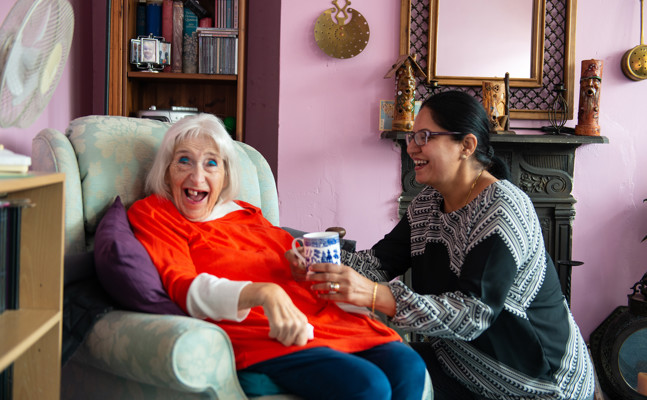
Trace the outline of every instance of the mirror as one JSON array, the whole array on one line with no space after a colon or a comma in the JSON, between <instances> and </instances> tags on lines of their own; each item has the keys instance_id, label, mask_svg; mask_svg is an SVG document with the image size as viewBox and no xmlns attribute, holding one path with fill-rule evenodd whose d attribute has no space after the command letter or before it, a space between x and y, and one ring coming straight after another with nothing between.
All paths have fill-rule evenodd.
<instances>
[{"instance_id":1,"label":"mirror","mask_svg":"<svg viewBox=\"0 0 647 400\"><path fill-rule=\"evenodd\" d=\"M566 90L565 99L568 106L567 119L573 119L574 82L574 58L575 0L492 0L485 2L476 2L468 0L401 0L401 27L400 54L416 54L419 63L427 74L427 81L419 84L418 92L425 98L431 82L443 87L461 88L480 98L482 81L487 80L503 79L506 72L510 72L510 116L514 119L549 119L548 112L557 96L556 87L561 83Z\"/></svg>"},{"instance_id":2,"label":"mirror","mask_svg":"<svg viewBox=\"0 0 647 400\"><path fill-rule=\"evenodd\" d=\"M628 386L637 391L639 386L638 377L640 372L647 372L647 328L643 328L631 334L623 343L620 348L618 356L618 364L621 375Z\"/></svg>"},{"instance_id":3,"label":"mirror","mask_svg":"<svg viewBox=\"0 0 647 400\"><path fill-rule=\"evenodd\" d=\"M446 84L480 85L483 80L502 79L507 71L510 75L510 86L541 86L541 65L543 50L544 1L538 0L492 0L485 2L469 0L432 0L430 6L432 10L432 26L430 43L435 43L430 52L430 61L427 66L427 75ZM464 13L468 8L470 13Z\"/></svg>"}]
</instances>

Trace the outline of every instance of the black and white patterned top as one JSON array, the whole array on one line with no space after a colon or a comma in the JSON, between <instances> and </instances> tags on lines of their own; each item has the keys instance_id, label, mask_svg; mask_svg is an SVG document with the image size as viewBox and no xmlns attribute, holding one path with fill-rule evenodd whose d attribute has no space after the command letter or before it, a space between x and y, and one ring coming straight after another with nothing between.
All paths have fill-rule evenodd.
<instances>
[{"instance_id":1,"label":"black and white patterned top","mask_svg":"<svg viewBox=\"0 0 647 400\"><path fill-rule=\"evenodd\" d=\"M446 371L474 392L493 399L584 399L592 395L594 388L593 367L584 341L562 293L555 268L545 249L540 224L531 201L525 193L508 181L499 181L490 185L465 207L450 213L443 212L443 198L434 188L427 187L412 201L405 216L396 227L370 250L356 253L343 253L342 261L374 281L388 281L397 303L397 310L391 321L396 327L425 336ZM394 279L411 269L412 288Z\"/></svg>"}]
</instances>

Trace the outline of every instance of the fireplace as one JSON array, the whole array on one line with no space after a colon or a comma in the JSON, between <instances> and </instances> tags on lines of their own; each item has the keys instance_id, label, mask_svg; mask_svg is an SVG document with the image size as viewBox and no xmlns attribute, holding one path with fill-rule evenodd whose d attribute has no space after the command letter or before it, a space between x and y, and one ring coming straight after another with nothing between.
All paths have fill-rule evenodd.
<instances>
[{"instance_id":1,"label":"fireplace","mask_svg":"<svg viewBox=\"0 0 647 400\"><path fill-rule=\"evenodd\" d=\"M546 247L554 262L558 273L563 293L570 305L571 267L582 263L572 260L572 225L575 215L575 199L572 195L575 151L580 145L608 143L608 139L602 136L542 135L491 135L491 142L497 155L507 163L511 172L511 181L528 194L534 205L541 224ZM423 187L415 181L412 161L406 153L405 132L384 131L381 138L395 140L401 147L401 172L402 192L398 200L399 204L398 212L400 217L404 214L410 202Z\"/></svg>"}]
</instances>

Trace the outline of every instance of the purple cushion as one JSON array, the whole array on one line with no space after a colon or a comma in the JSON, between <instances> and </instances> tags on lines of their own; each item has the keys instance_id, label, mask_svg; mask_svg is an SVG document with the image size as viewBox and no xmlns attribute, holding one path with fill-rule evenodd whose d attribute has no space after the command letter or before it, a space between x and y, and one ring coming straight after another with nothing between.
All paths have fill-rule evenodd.
<instances>
[{"instance_id":1,"label":"purple cushion","mask_svg":"<svg viewBox=\"0 0 647 400\"><path fill-rule=\"evenodd\" d=\"M128 220L126 211L119 197L117 197L100 222L95 233L95 245L94 254L96 271L101 284L114 300L126 309L151 313L166 314L186 315L179 306L172 302L162 285L161 279L146 250L136 238L133 233Z\"/></svg>"}]
</instances>

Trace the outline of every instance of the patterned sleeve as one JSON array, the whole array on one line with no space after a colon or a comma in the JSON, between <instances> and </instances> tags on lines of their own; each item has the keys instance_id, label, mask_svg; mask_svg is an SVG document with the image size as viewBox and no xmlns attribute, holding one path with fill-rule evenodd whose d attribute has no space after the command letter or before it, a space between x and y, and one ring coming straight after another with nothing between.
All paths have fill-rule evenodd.
<instances>
[{"instance_id":1,"label":"patterned sleeve","mask_svg":"<svg viewBox=\"0 0 647 400\"><path fill-rule=\"evenodd\" d=\"M416 293L400 281L392 281L389 285L396 301L396 312L391 321L394 326L404 330L431 336L469 341L475 339L483 333L502 310L515 274L515 266L514 261L507 248L498 237L493 238L476 246L466 258L463 273L459 279L459 290L435 295L423 295Z\"/></svg>"},{"instance_id":2,"label":"patterned sleeve","mask_svg":"<svg viewBox=\"0 0 647 400\"><path fill-rule=\"evenodd\" d=\"M458 278L453 290L442 293L419 295L400 282L391 282L391 289L396 300L396 313L392 320L394 325L406 330L438 337L466 340L473 340L486 330L503 310L523 318L527 318L525 311L541 286L545 269L542 264L544 247L536 217L532 218L527 199L515 190L495 190L470 221L472 228L467 230L465 252L456 252L454 261L450 266Z\"/></svg>"},{"instance_id":3,"label":"patterned sleeve","mask_svg":"<svg viewBox=\"0 0 647 400\"><path fill-rule=\"evenodd\" d=\"M408 221L405 215L399 222L395 228L369 250L361 251L353 253L342 250L342 263L351 267L364 276L374 281L389 281L403 274L409 269L411 264L410 249L410 230Z\"/></svg>"}]
</instances>

